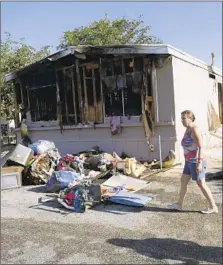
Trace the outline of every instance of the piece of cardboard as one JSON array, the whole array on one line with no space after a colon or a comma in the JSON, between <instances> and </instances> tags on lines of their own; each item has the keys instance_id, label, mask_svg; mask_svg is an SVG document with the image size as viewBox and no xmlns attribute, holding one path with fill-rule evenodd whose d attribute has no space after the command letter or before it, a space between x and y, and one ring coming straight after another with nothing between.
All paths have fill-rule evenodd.
<instances>
[{"instance_id":1,"label":"piece of cardboard","mask_svg":"<svg viewBox=\"0 0 223 265\"><path fill-rule=\"evenodd\" d=\"M24 169L24 167L20 166L11 166L9 167L5 167L1 168L1 189L4 190L4 189L17 188L21 186L22 186L22 173Z\"/></svg>"},{"instance_id":2,"label":"piece of cardboard","mask_svg":"<svg viewBox=\"0 0 223 265\"><path fill-rule=\"evenodd\" d=\"M126 190L134 192L139 190L145 187L149 182L148 182L144 180L134 178L126 176L127 175L118 174L116 175L114 175L104 182L103 182L101 186L104 187L114 187L123 186Z\"/></svg>"},{"instance_id":3,"label":"piece of cardboard","mask_svg":"<svg viewBox=\"0 0 223 265\"><path fill-rule=\"evenodd\" d=\"M20 144L18 144L15 148L11 154L8 159L9 160L21 165L26 166L27 166L29 162L33 157L34 153L33 153L32 149L31 149Z\"/></svg>"}]
</instances>

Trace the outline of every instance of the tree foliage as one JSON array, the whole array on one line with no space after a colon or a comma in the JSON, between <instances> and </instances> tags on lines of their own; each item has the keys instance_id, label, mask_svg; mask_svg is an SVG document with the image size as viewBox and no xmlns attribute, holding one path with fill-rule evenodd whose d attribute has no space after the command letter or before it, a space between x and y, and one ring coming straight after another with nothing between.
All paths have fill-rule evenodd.
<instances>
[{"instance_id":1,"label":"tree foliage","mask_svg":"<svg viewBox=\"0 0 223 265\"><path fill-rule=\"evenodd\" d=\"M60 45L59 44L58 48L64 48L68 46L85 45L98 45L121 44L142 44L161 43L161 41L155 37L150 35L151 26L145 26L142 16L137 19L128 19L124 17L113 20L109 19L106 14L103 19L94 22L87 26L83 26L76 28L72 31L67 31L63 34Z\"/></svg>"},{"instance_id":2,"label":"tree foliage","mask_svg":"<svg viewBox=\"0 0 223 265\"><path fill-rule=\"evenodd\" d=\"M45 46L38 51L32 47L26 44L24 39L20 39L19 41L13 41L10 34L6 32L6 37L5 41L1 42L1 76L0 80L1 94L1 117L5 119L14 119L14 100L13 83L5 83L5 76L10 73L22 68L49 55L50 53L49 46Z\"/></svg>"},{"instance_id":3,"label":"tree foliage","mask_svg":"<svg viewBox=\"0 0 223 265\"><path fill-rule=\"evenodd\" d=\"M145 26L142 16L137 19L128 19L124 17L113 20L109 19L106 14L103 19L94 22L87 26L83 26L76 28L72 31L66 31L62 36L61 42L58 48L64 48L71 45L91 45L126 44L142 44L161 43L160 40L150 34L151 26ZM12 40L11 35L7 32L5 41L1 42L1 76L0 80L1 94L1 117L8 119L12 119L14 116L14 105L13 84L4 82L6 74L13 72L39 60L49 55L49 46L46 46L37 51L33 47L26 44L24 38L17 41Z\"/></svg>"}]
</instances>

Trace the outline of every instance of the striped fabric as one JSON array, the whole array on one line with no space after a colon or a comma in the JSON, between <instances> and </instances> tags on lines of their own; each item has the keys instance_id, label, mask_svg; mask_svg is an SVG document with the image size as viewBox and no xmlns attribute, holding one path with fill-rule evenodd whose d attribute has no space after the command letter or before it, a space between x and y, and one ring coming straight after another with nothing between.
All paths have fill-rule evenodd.
<instances>
[{"instance_id":1,"label":"striped fabric","mask_svg":"<svg viewBox=\"0 0 223 265\"><path fill-rule=\"evenodd\" d=\"M197 144L192 137L192 131L186 132L182 140L181 144L183 148L184 152L185 160L188 161L193 162L191 163L196 163L197 161L198 146Z\"/></svg>"}]
</instances>

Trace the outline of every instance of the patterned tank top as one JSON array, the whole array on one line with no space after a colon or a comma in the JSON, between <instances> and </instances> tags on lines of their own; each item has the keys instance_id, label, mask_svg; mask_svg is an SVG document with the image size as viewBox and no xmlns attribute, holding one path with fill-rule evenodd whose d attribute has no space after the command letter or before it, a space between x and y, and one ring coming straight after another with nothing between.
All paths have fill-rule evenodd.
<instances>
[{"instance_id":1,"label":"patterned tank top","mask_svg":"<svg viewBox=\"0 0 223 265\"><path fill-rule=\"evenodd\" d=\"M181 142L182 148L183 146L185 160L193 163L197 163L197 158L198 150L199 148L197 144L192 137L192 135L193 127L192 130L186 133L185 134Z\"/></svg>"}]
</instances>

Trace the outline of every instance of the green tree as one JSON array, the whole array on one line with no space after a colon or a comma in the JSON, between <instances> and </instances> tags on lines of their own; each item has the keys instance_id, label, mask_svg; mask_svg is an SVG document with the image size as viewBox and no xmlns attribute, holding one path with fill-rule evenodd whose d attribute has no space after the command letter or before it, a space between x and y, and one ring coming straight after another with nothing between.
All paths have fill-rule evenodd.
<instances>
[{"instance_id":1,"label":"green tree","mask_svg":"<svg viewBox=\"0 0 223 265\"><path fill-rule=\"evenodd\" d=\"M1 117L5 119L14 119L14 99L13 82L5 83L5 76L10 73L22 68L49 55L50 53L49 46L45 46L38 51L32 47L26 44L24 39L20 39L19 41L12 41L10 33L5 33L6 37L5 41L1 42L1 75L0 79L1 95Z\"/></svg>"},{"instance_id":2,"label":"green tree","mask_svg":"<svg viewBox=\"0 0 223 265\"><path fill-rule=\"evenodd\" d=\"M58 48L64 48L68 46L85 45L91 45L126 44L142 44L161 43L161 41L155 37L150 35L150 31L151 27L144 25L143 17L141 16L137 19L128 19L124 17L113 20L109 19L106 14L105 17L99 21L95 21L89 25L84 27L83 26L76 28L72 31L67 31L63 34L60 45L59 44Z\"/></svg>"}]
</instances>

